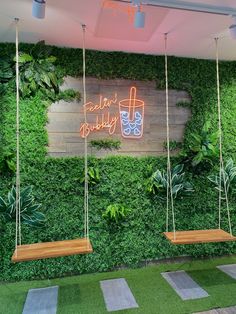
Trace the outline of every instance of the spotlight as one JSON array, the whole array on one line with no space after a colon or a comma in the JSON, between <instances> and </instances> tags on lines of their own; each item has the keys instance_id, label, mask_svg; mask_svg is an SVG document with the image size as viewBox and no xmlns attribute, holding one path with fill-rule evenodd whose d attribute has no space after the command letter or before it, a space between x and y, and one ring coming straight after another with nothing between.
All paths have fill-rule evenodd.
<instances>
[{"instance_id":1,"label":"spotlight","mask_svg":"<svg viewBox=\"0 0 236 314\"><path fill-rule=\"evenodd\" d=\"M236 16L232 16L233 20L233 23L229 28L230 35L232 39L236 39Z\"/></svg>"},{"instance_id":2,"label":"spotlight","mask_svg":"<svg viewBox=\"0 0 236 314\"><path fill-rule=\"evenodd\" d=\"M139 8L137 12L135 13L135 17L134 24L135 28L144 28L145 22L145 12L141 12L140 9L140 5Z\"/></svg>"},{"instance_id":3,"label":"spotlight","mask_svg":"<svg viewBox=\"0 0 236 314\"><path fill-rule=\"evenodd\" d=\"M234 39L236 39L236 25L231 25L229 28L231 38Z\"/></svg>"},{"instance_id":4,"label":"spotlight","mask_svg":"<svg viewBox=\"0 0 236 314\"><path fill-rule=\"evenodd\" d=\"M133 6L139 6L141 2L141 0L132 0L131 2Z\"/></svg>"},{"instance_id":5,"label":"spotlight","mask_svg":"<svg viewBox=\"0 0 236 314\"><path fill-rule=\"evenodd\" d=\"M45 10L46 4L45 0L33 0L32 11L32 15L36 18L41 19L45 18Z\"/></svg>"}]
</instances>

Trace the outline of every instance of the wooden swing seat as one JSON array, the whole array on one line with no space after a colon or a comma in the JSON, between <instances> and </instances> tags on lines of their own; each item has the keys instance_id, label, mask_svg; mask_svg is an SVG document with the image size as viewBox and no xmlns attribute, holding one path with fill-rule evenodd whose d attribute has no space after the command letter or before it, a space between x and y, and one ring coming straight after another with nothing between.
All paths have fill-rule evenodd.
<instances>
[{"instance_id":1,"label":"wooden swing seat","mask_svg":"<svg viewBox=\"0 0 236 314\"><path fill-rule=\"evenodd\" d=\"M180 244L191 244L202 243L219 242L236 241L236 237L232 236L228 233L221 229L211 229L209 230L203 230L181 231L176 231L174 240L174 232L164 232L165 237L173 244L177 245Z\"/></svg>"},{"instance_id":2,"label":"wooden swing seat","mask_svg":"<svg viewBox=\"0 0 236 314\"><path fill-rule=\"evenodd\" d=\"M17 246L17 251L16 249L12 257L12 262L19 262L36 260L41 259L52 258L72 255L92 253L93 249L89 239L85 238L69 240L51 242L47 242L30 244Z\"/></svg>"}]
</instances>

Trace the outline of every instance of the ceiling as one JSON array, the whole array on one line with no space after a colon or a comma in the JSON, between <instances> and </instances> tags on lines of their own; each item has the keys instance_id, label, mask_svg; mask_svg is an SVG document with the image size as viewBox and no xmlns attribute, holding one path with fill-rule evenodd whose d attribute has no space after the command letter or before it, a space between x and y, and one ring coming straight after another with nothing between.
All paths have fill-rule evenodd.
<instances>
[{"instance_id":1,"label":"ceiling","mask_svg":"<svg viewBox=\"0 0 236 314\"><path fill-rule=\"evenodd\" d=\"M164 53L163 34L168 32L168 54L178 56L213 59L215 55L214 37L219 37L220 59L229 60L236 60L236 40L232 40L227 29L232 23L232 18L228 16L193 12L147 6L143 5L143 10L146 14L145 29L134 29L132 22L132 5L116 2L114 6L110 0L47 0L46 13L45 19L41 20L33 18L31 14L32 6L32 0L0 0L0 42L14 42L15 38L14 18L18 17L20 21L20 42L36 42L40 40L45 40L47 44L70 47L82 47L82 39L81 22L87 25L86 39L86 47L90 49L113 51L121 51L160 55ZM236 0L184 0L189 3L198 3L236 8Z\"/></svg>"}]
</instances>

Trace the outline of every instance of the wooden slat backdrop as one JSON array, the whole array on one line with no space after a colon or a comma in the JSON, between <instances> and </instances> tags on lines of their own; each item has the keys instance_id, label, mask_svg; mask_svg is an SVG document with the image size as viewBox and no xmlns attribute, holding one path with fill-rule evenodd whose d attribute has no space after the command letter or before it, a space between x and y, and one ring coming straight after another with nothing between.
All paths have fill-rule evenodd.
<instances>
[{"instance_id":1,"label":"wooden slat backdrop","mask_svg":"<svg viewBox=\"0 0 236 314\"><path fill-rule=\"evenodd\" d=\"M100 95L111 99L117 91L118 97L117 104L112 104L109 110L111 115L118 113L118 101L129 97L130 86L136 86L137 90L137 99L141 99L145 102L144 125L144 131L142 139L124 139L121 135L119 120L114 135L109 135L107 130L89 133L88 142L92 139L112 138L121 140L121 149L118 151L98 151L94 148L89 148L88 152L100 157L110 154L114 154L136 156L144 156L149 155L156 156L166 154L163 150L163 142L166 141L166 126L165 103L165 91L156 89L156 83L152 81L147 82L126 80L100 80L93 78L87 78L87 100L98 104ZM49 122L47 126L47 130L49 135L49 141L48 154L55 157L72 156L82 156L84 152L84 141L80 136L79 131L81 122L83 122L83 101L77 102L69 102L61 101L51 105L48 112L48 116ZM190 109L175 106L179 101L190 101L188 94L183 91L169 90L169 110L170 136L171 140L182 141L185 125L190 117ZM72 88L82 92L82 83L81 79L67 77L61 89ZM87 114L88 122L95 122L97 112ZM99 114L103 113L100 110Z\"/></svg>"}]
</instances>

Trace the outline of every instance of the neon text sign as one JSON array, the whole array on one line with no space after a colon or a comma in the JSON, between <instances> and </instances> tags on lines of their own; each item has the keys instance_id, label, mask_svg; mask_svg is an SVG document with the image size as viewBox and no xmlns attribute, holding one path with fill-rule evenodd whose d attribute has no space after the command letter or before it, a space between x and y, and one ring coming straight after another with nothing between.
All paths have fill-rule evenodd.
<instances>
[{"instance_id":1,"label":"neon text sign","mask_svg":"<svg viewBox=\"0 0 236 314\"><path fill-rule=\"evenodd\" d=\"M122 137L127 138L132 138L134 139L142 137L143 133L144 115L144 101L136 98L137 91L135 86L130 88L129 98L123 99L119 101L116 92L113 97L109 98L104 97L100 95L98 103L89 102L84 105L84 110L86 111L86 115L90 118L89 112L95 116L95 122L85 122L81 123L80 130L80 134L82 138L88 137L91 132L99 131L104 130L108 130L108 132L111 136L116 131L119 120L120 122L120 128ZM112 115L109 110L112 106L114 107Z\"/></svg>"},{"instance_id":2,"label":"neon text sign","mask_svg":"<svg viewBox=\"0 0 236 314\"><path fill-rule=\"evenodd\" d=\"M133 23L136 10L137 9L133 6L120 3L112 1L113 0L103 0L102 7L105 8L111 9L115 12L114 13L118 12L122 12L128 15L128 19L130 23Z\"/></svg>"}]
</instances>

